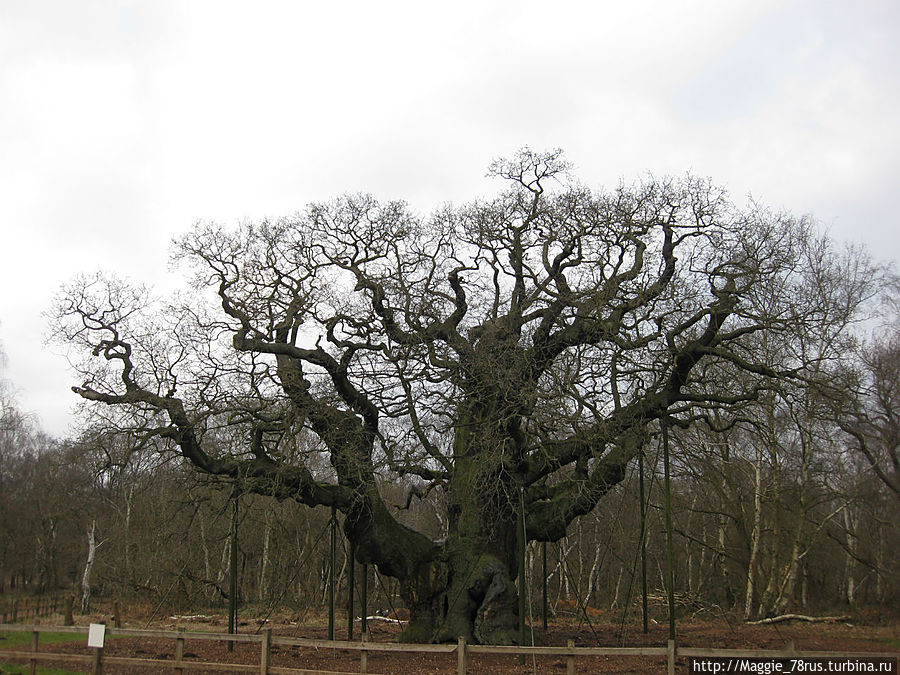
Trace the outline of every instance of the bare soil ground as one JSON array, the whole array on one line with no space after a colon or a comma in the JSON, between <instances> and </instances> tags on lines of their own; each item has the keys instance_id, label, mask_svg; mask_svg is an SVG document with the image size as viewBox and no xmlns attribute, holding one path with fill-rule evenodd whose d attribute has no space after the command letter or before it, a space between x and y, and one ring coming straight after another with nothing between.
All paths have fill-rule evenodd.
<instances>
[{"instance_id":1,"label":"bare soil ground","mask_svg":"<svg viewBox=\"0 0 900 675\"><path fill-rule=\"evenodd\" d=\"M687 620L678 622L678 645L684 647L783 649L791 640L797 650L814 650L900 653L900 623L893 621L886 625L851 623L814 624L794 622L762 626L749 626L723 616L715 621ZM552 624L547 632L535 629L534 642L538 645L565 645L570 638L579 646L665 646L668 635L667 624L654 624L646 636L636 624L627 624L623 635L621 624L610 622L610 617L596 616L590 625L570 619ZM104 673L171 673L175 649L174 640L126 637L108 640L104 655L162 659L160 667L105 665ZM270 665L326 671L360 672L359 652L347 650L328 650L274 645ZM368 672L386 675L441 675L456 673L456 654L427 655L419 654L369 653ZM566 663L563 657L528 657L524 666L517 665L517 656L471 655L467 671L471 675L506 675L532 673L565 673ZM185 660L259 664L259 644L236 643L230 654L224 641L186 640ZM576 659L576 673L666 673L665 658L609 656ZM268 623L274 635L325 639L328 631L321 625L301 626L285 621ZM224 631L222 616L198 621L171 621L155 624L154 628L172 629L178 626L190 631ZM398 626L381 622L369 622L369 640L380 642L396 641ZM79 643L47 645L41 650L68 653L88 653L87 648ZM256 633L256 625L248 622L240 626L240 633ZM346 625L338 624L337 639L346 638ZM77 671L79 666L60 662L59 667ZM677 664L677 672L687 672L687 661ZM225 672L212 670L192 671L188 672ZM354 637L360 636L358 623Z\"/></svg>"}]
</instances>

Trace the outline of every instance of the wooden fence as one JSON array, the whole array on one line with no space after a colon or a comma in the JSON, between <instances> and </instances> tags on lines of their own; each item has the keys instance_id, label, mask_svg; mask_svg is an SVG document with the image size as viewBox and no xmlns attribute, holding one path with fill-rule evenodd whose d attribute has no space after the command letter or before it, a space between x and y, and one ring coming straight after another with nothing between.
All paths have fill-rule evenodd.
<instances>
[{"instance_id":1,"label":"wooden fence","mask_svg":"<svg viewBox=\"0 0 900 675\"><path fill-rule=\"evenodd\" d=\"M5 601L0 604L0 623L4 624L33 620L56 613L63 613L71 599L67 596L60 595L56 596L47 596L23 597Z\"/></svg>"},{"instance_id":2,"label":"wooden fence","mask_svg":"<svg viewBox=\"0 0 900 675\"><path fill-rule=\"evenodd\" d=\"M575 647L571 639L566 646L513 646L469 645L461 637L457 644L430 645L368 642L364 634L361 641L322 640L272 635L268 628L257 634L239 634L110 628L107 636L172 639L175 659L161 658L152 659L104 655L102 648L93 648L90 654L73 654L39 651L39 637L41 632L88 634L88 627L0 624L0 631L32 632L30 651L0 649L0 659L27 662L33 675L38 661L68 661L89 665L92 675L101 675L105 664L120 664L169 668L179 675L189 670L208 669L237 672L257 672L263 675L348 675L348 671L311 670L271 665L271 650L274 645L359 651L359 673L368 674L368 654L374 652L393 652L455 655L457 675L465 675L470 657L481 654L566 657L566 675L575 675L575 658L582 657L628 656L666 658L668 675L674 675L676 658L691 658L822 659L893 659L896 673L898 653L836 652L795 650L791 642L782 650L693 648L679 647L670 639L666 647ZM186 640L208 640L259 644L258 664L244 664L221 662L208 662L185 658L185 644Z\"/></svg>"}]
</instances>

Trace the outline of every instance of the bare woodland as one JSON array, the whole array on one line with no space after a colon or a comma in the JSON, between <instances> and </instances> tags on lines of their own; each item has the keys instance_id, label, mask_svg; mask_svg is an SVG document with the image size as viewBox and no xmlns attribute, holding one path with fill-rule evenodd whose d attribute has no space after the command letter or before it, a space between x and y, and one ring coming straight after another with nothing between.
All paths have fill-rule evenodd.
<instances>
[{"instance_id":1,"label":"bare woodland","mask_svg":"<svg viewBox=\"0 0 900 675\"><path fill-rule=\"evenodd\" d=\"M0 434L0 591L76 591L84 612L95 597L137 598L170 611L213 607L227 599L233 499L238 499L239 599L262 613L278 605L302 613L323 605L329 564L323 534L333 508L343 528L338 576L347 577L349 559L371 565L373 604L410 611L404 640L514 643L518 615L539 604L545 546L551 607L598 607L638 613L641 535L645 532L650 589L659 595L666 584L660 429L667 424L671 451L676 591L686 614L737 612L746 620L843 608L896 606L900 575L900 340L896 278L860 248L838 247L812 221L752 204L741 209L705 179L651 180L606 192L587 189L572 179L560 153L522 152L491 167L503 187L498 197L417 215L401 202L380 203L368 195L347 195L284 219L236 226L202 222L173 245L173 259L188 276L190 287L174 298L100 274L75 280L62 291L54 311L54 338L71 349L84 430L76 439L51 439L34 426L5 389ZM637 462L646 474L646 524L642 527Z\"/></svg>"}]
</instances>

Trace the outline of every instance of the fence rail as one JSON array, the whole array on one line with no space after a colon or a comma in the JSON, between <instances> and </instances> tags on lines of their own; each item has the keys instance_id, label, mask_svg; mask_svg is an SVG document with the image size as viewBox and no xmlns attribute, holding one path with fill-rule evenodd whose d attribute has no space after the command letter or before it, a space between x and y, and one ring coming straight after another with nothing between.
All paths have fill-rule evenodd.
<instances>
[{"instance_id":1,"label":"fence rail","mask_svg":"<svg viewBox=\"0 0 900 675\"><path fill-rule=\"evenodd\" d=\"M270 628L256 634L235 634L162 630L108 629L107 636L172 639L174 643L174 659L162 658L153 659L105 655L102 648L93 648L91 654L60 653L39 651L39 637L42 632L65 633L88 635L88 627L0 624L0 631L32 632L31 650L0 650L2 658L29 662L31 675L35 674L37 661L67 661L90 665L93 675L101 675L104 664L117 664L168 668L181 675L187 670L212 669L236 672L257 672L263 675L349 675L348 671L315 670L271 665L271 648L276 645L357 651L360 656L359 673L368 673L367 655L372 652L390 652L456 655L456 675L465 675L470 656L481 655L565 656L567 675L575 675L575 658L609 656L666 657L668 675L674 675L676 658L687 658L842 659L892 659L897 673L897 652L843 652L796 650L791 642L782 650L678 647L671 639L665 647L576 647L571 639L566 646L517 646L469 645L461 637L457 644L412 644L368 642L364 633L361 641L323 640L272 635ZM255 664L212 662L184 658L184 647L187 640L206 640L260 644L259 661Z\"/></svg>"}]
</instances>

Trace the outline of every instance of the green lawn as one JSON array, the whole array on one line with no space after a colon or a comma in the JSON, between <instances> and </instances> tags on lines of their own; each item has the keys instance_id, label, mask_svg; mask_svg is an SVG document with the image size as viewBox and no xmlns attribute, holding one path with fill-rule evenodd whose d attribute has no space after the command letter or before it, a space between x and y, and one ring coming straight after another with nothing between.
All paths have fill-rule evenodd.
<instances>
[{"instance_id":1,"label":"green lawn","mask_svg":"<svg viewBox=\"0 0 900 675\"><path fill-rule=\"evenodd\" d=\"M8 632L0 632L0 655L3 649L20 650L29 650L31 646L32 635L31 631L10 631ZM39 644L44 645L68 642L86 641L86 635L69 633L40 632ZM28 665L11 664L0 660L0 675L25 675L30 672ZM76 675L78 671L72 671L38 666L37 671L38 675Z\"/></svg>"},{"instance_id":2,"label":"green lawn","mask_svg":"<svg viewBox=\"0 0 900 675\"><path fill-rule=\"evenodd\" d=\"M32 637L31 631L5 631L0 633L0 650L5 649L30 649ZM69 642L75 642L82 641L86 643L88 637L84 634L66 633L40 632L39 645Z\"/></svg>"}]
</instances>

